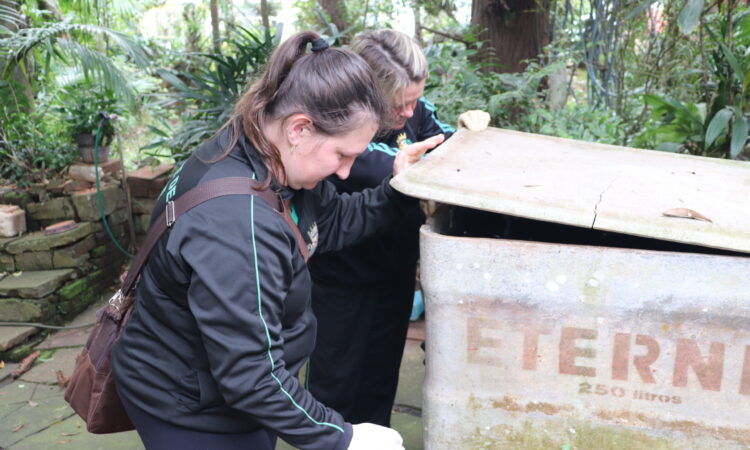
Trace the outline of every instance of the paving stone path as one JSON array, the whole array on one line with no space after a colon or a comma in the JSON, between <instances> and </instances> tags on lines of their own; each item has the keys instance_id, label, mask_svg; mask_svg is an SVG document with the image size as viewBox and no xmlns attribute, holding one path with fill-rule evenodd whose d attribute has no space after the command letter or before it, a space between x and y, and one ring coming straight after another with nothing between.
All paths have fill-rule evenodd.
<instances>
[{"instance_id":1,"label":"paving stone path","mask_svg":"<svg viewBox=\"0 0 750 450\"><path fill-rule=\"evenodd\" d=\"M71 449L79 450L100 449L104 450L131 449L144 449L135 431L105 435L96 435L87 432L84 424L63 399L63 389L58 385L57 370L69 376L73 369L75 358L88 337L88 328L61 331L51 335L35 349L42 352L35 365L18 379L10 380L10 374L18 365L8 363L0 372L0 449L20 450L25 449ZM410 330L401 370L401 376L391 425L401 433L407 450L422 450L421 388L424 377L423 352L419 347L424 335L424 322L413 322ZM95 312L107 299L103 298L69 324L75 326L94 322ZM281 450L292 449L281 441L276 449ZM6 329L0 328L0 333L11 333Z\"/></svg>"}]
</instances>

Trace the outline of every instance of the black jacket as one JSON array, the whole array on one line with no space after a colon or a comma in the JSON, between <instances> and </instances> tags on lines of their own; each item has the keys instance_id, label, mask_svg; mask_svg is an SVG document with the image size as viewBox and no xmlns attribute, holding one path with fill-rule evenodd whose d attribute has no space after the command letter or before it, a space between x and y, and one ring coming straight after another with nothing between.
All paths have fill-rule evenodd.
<instances>
[{"instance_id":1,"label":"black jacket","mask_svg":"<svg viewBox=\"0 0 750 450\"><path fill-rule=\"evenodd\" d=\"M295 447L306 449L345 449L351 439L351 428L338 413L322 405L300 386L296 375L313 348L316 323L310 305L311 276L297 247L296 235L283 217L257 196L233 195L212 199L183 214L154 247L139 282L135 310L113 354L113 369L120 392L143 410L172 424L210 432L246 432L265 426ZM310 250L335 250L360 240L397 219L399 211L415 203L391 188L386 181L377 188L353 195L338 195L330 183L323 181L313 190L294 191L272 184L286 200L291 197L300 229ZM264 180L268 172L252 147L243 136L227 157L215 163L204 162L214 158L229 144L227 131L202 146L178 169L158 200L151 220L164 210L165 203L200 183L223 177L246 176Z\"/></svg>"},{"instance_id":2,"label":"black jacket","mask_svg":"<svg viewBox=\"0 0 750 450\"><path fill-rule=\"evenodd\" d=\"M320 251L309 263L314 282L328 285L339 286L343 285L354 286L376 285L393 279L404 273L413 273L413 268L418 258L418 234L420 225L424 222L424 216L416 200L410 209L404 211L403 216L393 229L370 238L355 246L331 253ZM438 120L435 113L435 106L422 97L417 104L413 115L402 129L390 132L370 143L366 151L357 157L348 178L344 181L334 177L328 177L340 193L353 193L377 186L390 177L395 156L398 151L399 135L405 137L404 143L408 145L442 133L448 138L455 132L454 128Z\"/></svg>"}]
</instances>

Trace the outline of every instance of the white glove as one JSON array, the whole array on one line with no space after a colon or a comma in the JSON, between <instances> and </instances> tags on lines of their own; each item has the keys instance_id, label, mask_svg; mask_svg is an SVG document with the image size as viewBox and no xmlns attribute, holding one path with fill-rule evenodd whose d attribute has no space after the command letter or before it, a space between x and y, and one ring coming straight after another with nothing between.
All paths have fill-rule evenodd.
<instances>
[{"instance_id":1,"label":"white glove","mask_svg":"<svg viewBox=\"0 0 750 450\"><path fill-rule=\"evenodd\" d=\"M348 450L404 450L402 437L396 430L371 423L361 423L353 425L353 435Z\"/></svg>"},{"instance_id":2,"label":"white glove","mask_svg":"<svg viewBox=\"0 0 750 450\"><path fill-rule=\"evenodd\" d=\"M479 110L470 110L461 114L458 119L459 126L462 126L466 128L470 131L482 131L488 127L490 120L490 116L487 112Z\"/></svg>"}]
</instances>

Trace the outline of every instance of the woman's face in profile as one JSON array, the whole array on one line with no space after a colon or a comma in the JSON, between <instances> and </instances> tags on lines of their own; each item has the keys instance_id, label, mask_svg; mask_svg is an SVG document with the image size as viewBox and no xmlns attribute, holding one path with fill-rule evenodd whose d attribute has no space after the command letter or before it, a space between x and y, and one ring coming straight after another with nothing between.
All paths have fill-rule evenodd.
<instances>
[{"instance_id":1,"label":"woman's face in profile","mask_svg":"<svg viewBox=\"0 0 750 450\"><path fill-rule=\"evenodd\" d=\"M405 87L397 91L390 105L392 118L391 129L397 130L404 127L407 120L413 116L418 101L422 96L424 91L425 79L415 83L411 83Z\"/></svg>"},{"instance_id":2,"label":"woman's face in profile","mask_svg":"<svg viewBox=\"0 0 750 450\"><path fill-rule=\"evenodd\" d=\"M285 164L285 168L287 176L287 185L293 189L312 189L321 181L330 175L335 174L341 179L346 179L357 156L363 152L376 133L378 126L374 120L367 120L358 127L345 134L336 136L330 136L314 131L301 140L296 150L290 154Z\"/></svg>"}]
</instances>

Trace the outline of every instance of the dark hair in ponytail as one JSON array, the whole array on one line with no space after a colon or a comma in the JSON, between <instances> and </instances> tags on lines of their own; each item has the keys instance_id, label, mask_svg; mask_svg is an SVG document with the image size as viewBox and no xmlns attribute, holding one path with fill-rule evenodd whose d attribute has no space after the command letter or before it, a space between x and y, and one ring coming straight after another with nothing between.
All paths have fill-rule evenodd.
<instances>
[{"instance_id":1,"label":"dark hair in ponytail","mask_svg":"<svg viewBox=\"0 0 750 450\"><path fill-rule=\"evenodd\" d=\"M385 117L386 107L377 83L368 64L360 57L346 49L320 47L320 40L312 53L307 53L307 45L321 38L316 32L304 31L289 38L274 51L262 76L243 95L235 106L233 115L224 127L231 127L231 138L226 154L232 149L243 132L259 153L270 170L277 176L282 176L284 170L278 148L268 140L263 131L268 121L286 118L296 113L303 113L310 117L317 131L330 136L341 135L354 129L367 120L375 120L379 126ZM270 183L270 176L264 184Z\"/></svg>"}]
</instances>

